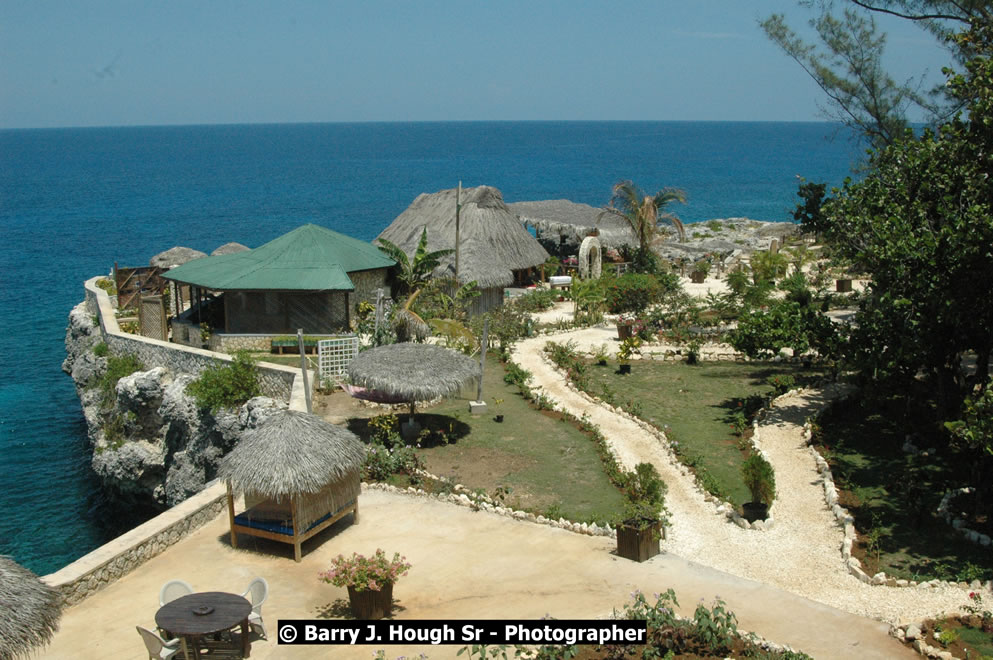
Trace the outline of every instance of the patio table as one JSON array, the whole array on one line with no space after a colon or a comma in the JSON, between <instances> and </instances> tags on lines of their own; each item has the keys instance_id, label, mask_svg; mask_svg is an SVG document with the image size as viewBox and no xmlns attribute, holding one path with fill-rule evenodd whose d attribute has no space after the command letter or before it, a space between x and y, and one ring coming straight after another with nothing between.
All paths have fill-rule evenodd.
<instances>
[{"instance_id":1,"label":"patio table","mask_svg":"<svg viewBox=\"0 0 993 660\"><path fill-rule=\"evenodd\" d=\"M157 611L155 618L156 624L162 629L183 639L184 653L187 659L200 658L199 645L197 638L227 630L240 623L242 632L241 655L246 658L250 655L248 617L252 609L251 602L239 595L222 592L202 592L181 597L166 604ZM192 645L192 656L189 650Z\"/></svg>"}]
</instances>

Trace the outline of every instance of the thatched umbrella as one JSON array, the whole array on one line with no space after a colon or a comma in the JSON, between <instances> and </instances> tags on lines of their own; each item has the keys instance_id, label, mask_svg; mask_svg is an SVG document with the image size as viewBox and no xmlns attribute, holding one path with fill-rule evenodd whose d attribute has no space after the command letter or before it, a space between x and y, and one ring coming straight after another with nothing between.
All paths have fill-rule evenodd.
<instances>
[{"instance_id":1,"label":"thatched umbrella","mask_svg":"<svg viewBox=\"0 0 993 660\"><path fill-rule=\"evenodd\" d=\"M601 243L606 247L618 248L626 244L634 246L638 244L638 236L626 221L616 216L603 213L603 209L562 199L554 200L517 202L508 205L509 210L516 214L522 222L535 228L539 235L555 234L571 242L580 243L584 237L597 230Z\"/></svg>"},{"instance_id":2,"label":"thatched umbrella","mask_svg":"<svg viewBox=\"0 0 993 660\"><path fill-rule=\"evenodd\" d=\"M431 344L400 343L374 348L360 353L350 363L348 369L350 379L353 384L390 395L398 396L410 401L410 423L412 426L416 401L450 396L457 393L465 386L481 378L480 364L463 353Z\"/></svg>"},{"instance_id":3,"label":"thatched umbrella","mask_svg":"<svg viewBox=\"0 0 993 660\"><path fill-rule=\"evenodd\" d=\"M251 250L246 246L236 242L229 242L219 247L211 252L210 256L215 256L220 255L231 254Z\"/></svg>"},{"instance_id":4,"label":"thatched umbrella","mask_svg":"<svg viewBox=\"0 0 993 660\"><path fill-rule=\"evenodd\" d=\"M150 259L150 266L167 269L184 264L190 261L201 258L206 257L206 253L191 248L179 246L176 246L156 255Z\"/></svg>"},{"instance_id":5,"label":"thatched umbrella","mask_svg":"<svg viewBox=\"0 0 993 660\"><path fill-rule=\"evenodd\" d=\"M0 624L0 658L10 658L27 657L30 652L50 642L57 629L61 611L60 599L57 591L40 580L34 573L18 564L9 557L0 555Z\"/></svg>"},{"instance_id":6,"label":"thatched umbrella","mask_svg":"<svg viewBox=\"0 0 993 660\"><path fill-rule=\"evenodd\" d=\"M289 410L281 410L273 414L258 427L246 432L237 446L219 462L218 477L227 481L232 545L237 548L237 532L295 544L295 560L300 561L300 544L351 511L358 518L357 498L360 490L360 471L365 459L365 447L356 435L342 427L331 424L312 414ZM289 532L274 533L270 526L253 524L253 508L256 518L265 521L278 513L289 519ZM244 492L248 512L234 516L234 491Z\"/></svg>"}]
</instances>

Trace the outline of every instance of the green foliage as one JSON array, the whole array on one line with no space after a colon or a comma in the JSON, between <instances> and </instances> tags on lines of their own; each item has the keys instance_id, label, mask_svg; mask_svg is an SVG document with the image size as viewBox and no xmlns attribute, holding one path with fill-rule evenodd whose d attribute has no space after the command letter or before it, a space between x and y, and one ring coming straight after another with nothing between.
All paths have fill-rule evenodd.
<instances>
[{"instance_id":1,"label":"green foliage","mask_svg":"<svg viewBox=\"0 0 993 660\"><path fill-rule=\"evenodd\" d=\"M635 470L624 475L625 491L628 501L624 515L625 521L631 524L653 524L657 521L661 521L665 525L668 521L668 512L665 506L665 496L667 492L667 486L662 480L655 466L649 463L642 462L636 465Z\"/></svg>"},{"instance_id":2,"label":"green foliage","mask_svg":"<svg viewBox=\"0 0 993 660\"><path fill-rule=\"evenodd\" d=\"M470 327L475 337L481 337L485 317L489 319L489 332L490 342L495 337L497 341L501 354L507 354L513 344L520 339L526 336L532 326L529 314L518 306L511 304L505 304L497 307L483 315L474 316L470 321Z\"/></svg>"},{"instance_id":3,"label":"green foliage","mask_svg":"<svg viewBox=\"0 0 993 660\"><path fill-rule=\"evenodd\" d=\"M737 636L737 619L733 612L728 610L724 601L717 597L712 608L708 608L702 603L698 604L693 617L694 632L697 637L713 654L722 655L729 651L734 640Z\"/></svg>"},{"instance_id":4,"label":"green foliage","mask_svg":"<svg viewBox=\"0 0 993 660\"><path fill-rule=\"evenodd\" d=\"M782 395L796 387L796 380L794 376L787 374L777 374L767 378L767 383L773 387L776 395Z\"/></svg>"},{"instance_id":5,"label":"green foliage","mask_svg":"<svg viewBox=\"0 0 993 660\"><path fill-rule=\"evenodd\" d=\"M841 332L829 319L810 307L802 307L798 302L782 301L765 310L747 310L740 316L737 329L730 334L729 341L734 348L754 358L776 355L784 348L792 348L796 356L815 348L824 359L837 356L840 350Z\"/></svg>"},{"instance_id":6,"label":"green foliage","mask_svg":"<svg viewBox=\"0 0 993 660\"><path fill-rule=\"evenodd\" d=\"M587 279L585 280L574 280L571 291L574 304L574 317L577 323L593 325L601 322L604 316L605 290L604 279Z\"/></svg>"},{"instance_id":7,"label":"green foliage","mask_svg":"<svg viewBox=\"0 0 993 660\"><path fill-rule=\"evenodd\" d=\"M99 342L93 346L93 352L95 356L100 357L107 357L109 350L108 345L104 342Z\"/></svg>"},{"instance_id":8,"label":"green foliage","mask_svg":"<svg viewBox=\"0 0 993 660\"><path fill-rule=\"evenodd\" d=\"M770 506L775 498L775 477L773 467L760 453L754 453L742 463L742 476L745 484L752 496L752 501Z\"/></svg>"},{"instance_id":9,"label":"green foliage","mask_svg":"<svg viewBox=\"0 0 993 660\"><path fill-rule=\"evenodd\" d=\"M551 308L559 295L557 291L550 289L537 288L513 299L513 304L523 310L529 312L538 312L545 311Z\"/></svg>"},{"instance_id":10,"label":"green foliage","mask_svg":"<svg viewBox=\"0 0 993 660\"><path fill-rule=\"evenodd\" d=\"M705 259L701 259L693 264L692 272L704 275L705 276L710 273L711 265L710 261Z\"/></svg>"},{"instance_id":11,"label":"green foliage","mask_svg":"<svg viewBox=\"0 0 993 660\"><path fill-rule=\"evenodd\" d=\"M666 212L666 207L675 202L686 203L686 192L675 188L664 188L653 195L647 195L631 181L625 180L614 185L609 205L604 210L604 214L611 214L625 219L638 237L638 247L643 259L647 254L653 240L658 232L659 223L665 221L673 225L682 241L685 235L683 224L678 218Z\"/></svg>"},{"instance_id":12,"label":"green foliage","mask_svg":"<svg viewBox=\"0 0 993 660\"><path fill-rule=\"evenodd\" d=\"M413 258L409 259L405 252L395 244L382 238L378 239L382 251L397 263L399 270L396 277L399 285L399 295L403 297L420 288L426 283L432 272L439 264L442 257L454 253L454 249L447 249L428 252L427 247L428 239L425 225Z\"/></svg>"},{"instance_id":13,"label":"green foliage","mask_svg":"<svg viewBox=\"0 0 993 660\"><path fill-rule=\"evenodd\" d=\"M100 393L101 405L105 407L110 405L116 397L116 386L119 380L145 368L139 359L134 354L126 354L122 356L113 356L108 357L105 372L96 380L95 385Z\"/></svg>"},{"instance_id":14,"label":"green foliage","mask_svg":"<svg viewBox=\"0 0 993 660\"><path fill-rule=\"evenodd\" d=\"M195 400L199 407L215 412L223 408L234 408L261 394L258 372L254 359L245 351L238 351L230 364L215 364L205 369L198 378L187 386L187 391Z\"/></svg>"},{"instance_id":15,"label":"green foliage","mask_svg":"<svg viewBox=\"0 0 993 660\"><path fill-rule=\"evenodd\" d=\"M620 364L628 364L633 356L640 353L641 338L637 337L628 337L621 342L621 346L617 353L617 359Z\"/></svg>"},{"instance_id":16,"label":"green foliage","mask_svg":"<svg viewBox=\"0 0 993 660\"><path fill-rule=\"evenodd\" d=\"M742 266L726 274L726 282L730 290L737 296L741 296L749 285L750 281L749 275Z\"/></svg>"},{"instance_id":17,"label":"green foliage","mask_svg":"<svg viewBox=\"0 0 993 660\"><path fill-rule=\"evenodd\" d=\"M648 306L659 301L663 293L663 288L658 279L652 275L636 273L628 273L617 278L606 286L605 297L608 310L612 313L641 312Z\"/></svg>"},{"instance_id":18,"label":"green foliage","mask_svg":"<svg viewBox=\"0 0 993 660\"><path fill-rule=\"evenodd\" d=\"M792 215L795 221L800 223L802 231L810 233L821 233L827 228L823 208L825 200L827 184L809 182L801 178L798 188L797 194L802 200L795 208Z\"/></svg>"},{"instance_id":19,"label":"green foliage","mask_svg":"<svg viewBox=\"0 0 993 660\"><path fill-rule=\"evenodd\" d=\"M393 439L389 445L378 442L371 443L367 450L366 457L363 467L363 480L382 482L395 475L417 476L417 471L424 467L414 448L403 444L401 439Z\"/></svg>"},{"instance_id":20,"label":"green foliage","mask_svg":"<svg viewBox=\"0 0 993 660\"><path fill-rule=\"evenodd\" d=\"M99 278L95 283L96 287L103 289L107 294L112 296L117 294L117 290L114 281L108 278Z\"/></svg>"},{"instance_id":21,"label":"green foliage","mask_svg":"<svg viewBox=\"0 0 993 660\"><path fill-rule=\"evenodd\" d=\"M789 260L785 254L781 252L760 251L752 254L750 260L753 276L754 283L765 282L773 282L785 276L787 272L789 264Z\"/></svg>"},{"instance_id":22,"label":"green foliage","mask_svg":"<svg viewBox=\"0 0 993 660\"><path fill-rule=\"evenodd\" d=\"M528 371L513 362L506 363L506 372L504 376L504 381L508 384L515 385L520 388L527 387L533 375Z\"/></svg>"}]
</instances>

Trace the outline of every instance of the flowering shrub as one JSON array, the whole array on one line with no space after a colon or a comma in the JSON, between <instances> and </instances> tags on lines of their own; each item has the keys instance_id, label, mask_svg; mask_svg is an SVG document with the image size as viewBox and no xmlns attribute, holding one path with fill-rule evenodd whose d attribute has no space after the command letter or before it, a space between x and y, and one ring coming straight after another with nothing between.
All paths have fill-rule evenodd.
<instances>
[{"instance_id":1,"label":"flowering shrub","mask_svg":"<svg viewBox=\"0 0 993 660\"><path fill-rule=\"evenodd\" d=\"M358 591L370 590L379 591L383 586L394 583L409 571L411 564L406 562L406 558L395 553L392 560L388 560L383 549L377 549L375 554L370 558L353 552L352 558L346 558L340 554L332 560L331 568L318 574L322 581L338 587L351 587Z\"/></svg>"},{"instance_id":2,"label":"flowering shrub","mask_svg":"<svg viewBox=\"0 0 993 660\"><path fill-rule=\"evenodd\" d=\"M657 279L653 275L632 273L623 275L612 282L606 289L605 295L608 309L611 313L634 312L640 312L653 303L657 302L661 295L662 289Z\"/></svg>"}]
</instances>

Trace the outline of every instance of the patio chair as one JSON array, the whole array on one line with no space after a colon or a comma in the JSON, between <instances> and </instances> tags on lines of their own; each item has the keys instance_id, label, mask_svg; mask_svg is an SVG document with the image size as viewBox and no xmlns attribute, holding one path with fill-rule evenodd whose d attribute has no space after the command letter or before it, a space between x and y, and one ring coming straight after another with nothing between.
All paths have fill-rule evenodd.
<instances>
[{"instance_id":1,"label":"patio chair","mask_svg":"<svg viewBox=\"0 0 993 660\"><path fill-rule=\"evenodd\" d=\"M247 590L241 595L251 602L252 606L252 611L248 617L250 627L258 631L262 638L267 640L267 634L261 614L262 606L268 595L268 585L265 579L261 577L257 577L251 581Z\"/></svg>"},{"instance_id":2,"label":"patio chair","mask_svg":"<svg viewBox=\"0 0 993 660\"><path fill-rule=\"evenodd\" d=\"M172 658L182 650L180 638L169 641L165 641L158 635L150 630L136 625L137 630L141 636L148 652L150 660L167 660Z\"/></svg>"},{"instance_id":3,"label":"patio chair","mask_svg":"<svg viewBox=\"0 0 993 660\"><path fill-rule=\"evenodd\" d=\"M182 580L171 580L162 586L159 596L160 607L172 601L184 596L194 593L192 586L188 583Z\"/></svg>"}]
</instances>

